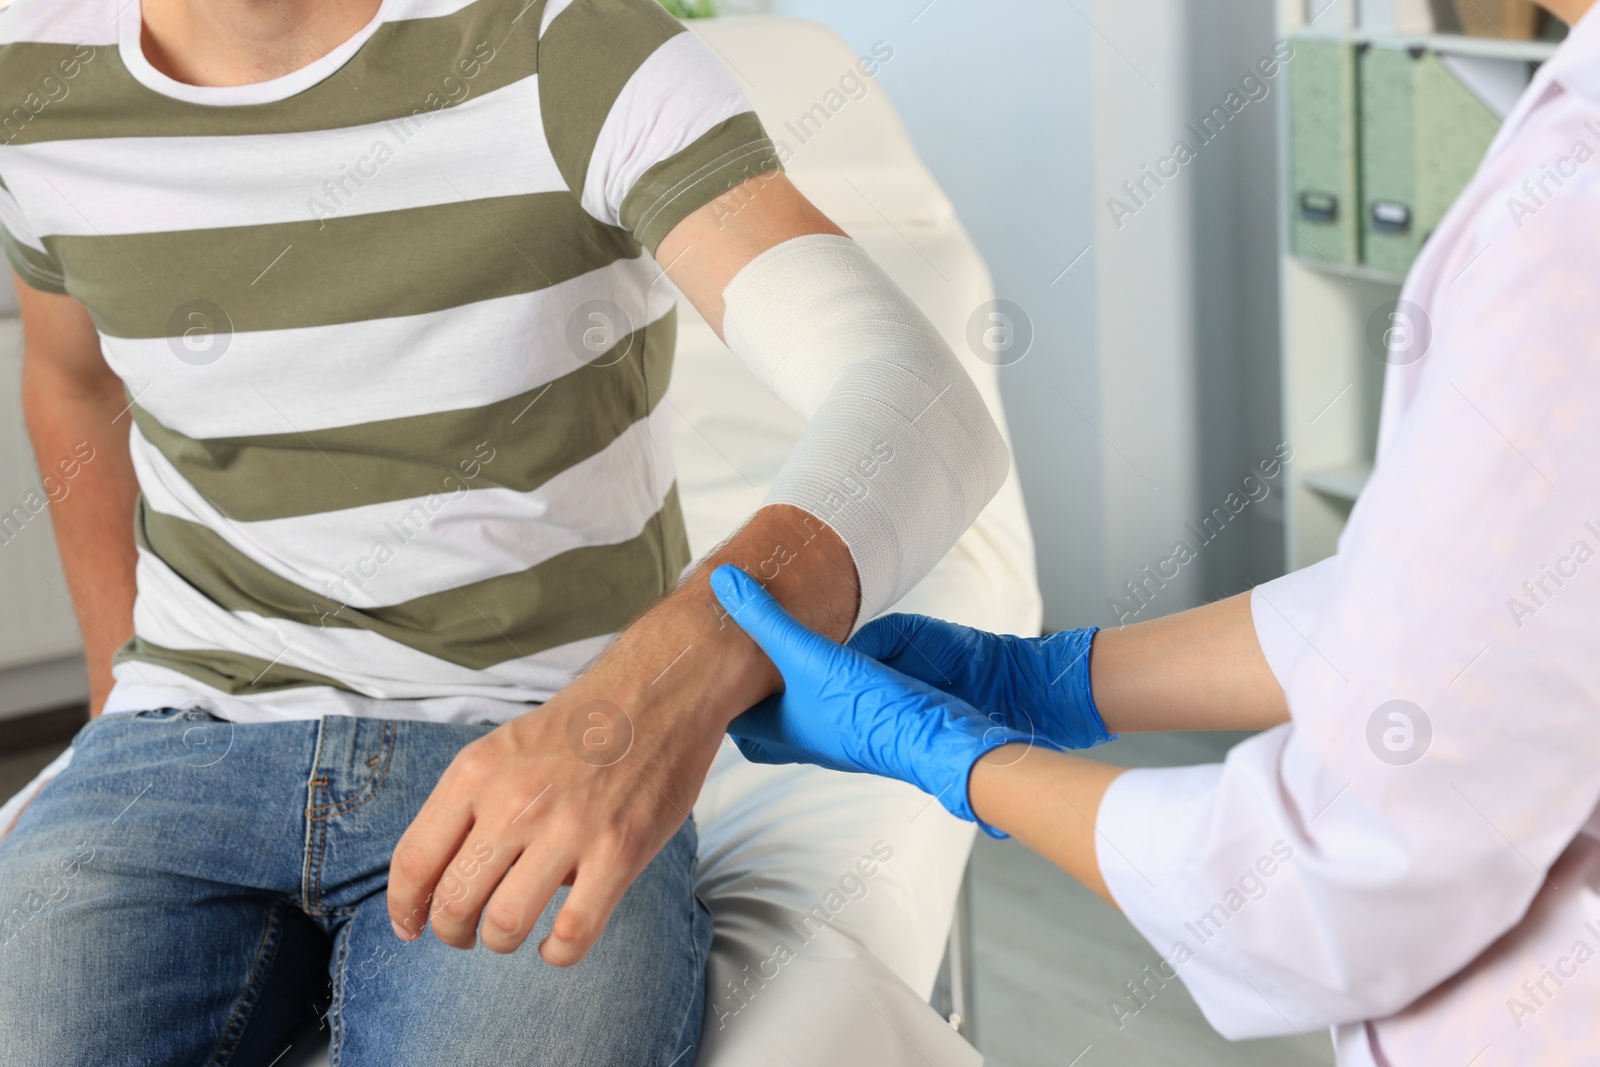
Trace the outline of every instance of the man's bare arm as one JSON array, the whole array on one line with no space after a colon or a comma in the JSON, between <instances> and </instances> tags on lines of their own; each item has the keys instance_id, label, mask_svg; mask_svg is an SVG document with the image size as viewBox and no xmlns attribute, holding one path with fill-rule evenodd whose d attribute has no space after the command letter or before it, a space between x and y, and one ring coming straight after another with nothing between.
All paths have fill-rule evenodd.
<instances>
[{"instance_id":1,"label":"man's bare arm","mask_svg":"<svg viewBox=\"0 0 1600 1067\"><path fill-rule=\"evenodd\" d=\"M90 715L99 715L111 687L111 659L115 650L132 635L136 553L133 531L134 505L139 491L129 455L127 402L123 384L105 363L95 327L83 305L70 296L42 292L17 281L24 336L22 404L40 473L62 485L66 493L52 500L50 511L58 548L83 637L91 687ZM63 480L62 463L76 468L71 480Z\"/></svg>"},{"instance_id":2,"label":"man's bare arm","mask_svg":"<svg viewBox=\"0 0 1600 1067\"><path fill-rule=\"evenodd\" d=\"M858 611L859 587L851 553L830 527L795 507L765 506L675 590L633 623L594 667L544 706L497 729L461 751L395 849L388 894L390 916L400 936L414 939L428 923L445 943L469 949L479 938L493 951L512 951L522 944L558 886L573 887L540 953L550 964L571 965L588 953L624 891L687 817L730 720L781 684L776 670L745 634L725 618L706 580L713 566L730 562L757 574L800 621L837 639L846 635ZM712 324L720 329L722 292L733 275L767 248L799 235L840 232L781 176L755 180L728 204L709 204L673 229L656 253L674 281ZM625 732L626 754L611 764L574 754L571 740L587 728Z\"/></svg>"},{"instance_id":3,"label":"man's bare arm","mask_svg":"<svg viewBox=\"0 0 1600 1067\"><path fill-rule=\"evenodd\" d=\"M719 608L706 580L709 572L722 563L734 563L760 577L792 612L811 615L819 631L842 641L857 615L859 586L850 551L829 527L798 509L780 505L763 508L717 553L707 559L678 594L719 615L719 633L729 643L724 647L739 659L752 663L759 678L756 701L775 690L781 681L771 663L737 627L721 625ZM844 236L843 231L801 195L784 174L776 172L751 180L736 194L731 193L690 215L664 238L656 253L670 278L721 336L724 316L723 293L734 276L761 253L794 237L818 233ZM735 716L750 704L735 707Z\"/></svg>"},{"instance_id":4,"label":"man's bare arm","mask_svg":"<svg viewBox=\"0 0 1600 1067\"><path fill-rule=\"evenodd\" d=\"M793 237L815 234L846 236L830 219L811 204L781 172L774 172L745 182L737 194L731 193L687 217L663 239L657 251L657 260L666 266L667 274L718 334L722 335L724 314L723 293L734 276L761 253Z\"/></svg>"}]
</instances>

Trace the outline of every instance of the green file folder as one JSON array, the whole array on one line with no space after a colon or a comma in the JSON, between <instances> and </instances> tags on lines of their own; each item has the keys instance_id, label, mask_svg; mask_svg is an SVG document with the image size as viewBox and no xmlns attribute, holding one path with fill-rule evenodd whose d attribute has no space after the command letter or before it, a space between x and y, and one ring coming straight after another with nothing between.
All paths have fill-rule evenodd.
<instances>
[{"instance_id":1,"label":"green file folder","mask_svg":"<svg viewBox=\"0 0 1600 1067\"><path fill-rule=\"evenodd\" d=\"M1355 48L1350 42L1296 39L1292 61L1287 66L1290 119L1290 235L1292 251L1299 255L1341 262L1356 262L1359 251L1359 233L1356 152L1356 93Z\"/></svg>"},{"instance_id":2,"label":"green file folder","mask_svg":"<svg viewBox=\"0 0 1600 1067\"><path fill-rule=\"evenodd\" d=\"M1500 118L1448 69L1436 53L1373 45L1359 59L1362 261L1372 267L1402 275L1478 166L1500 125Z\"/></svg>"},{"instance_id":3,"label":"green file folder","mask_svg":"<svg viewBox=\"0 0 1600 1067\"><path fill-rule=\"evenodd\" d=\"M1426 54L1417 62L1415 87L1417 154L1416 178L1417 224L1425 242L1475 172L1502 123L1502 119L1460 81L1434 54Z\"/></svg>"},{"instance_id":4,"label":"green file folder","mask_svg":"<svg viewBox=\"0 0 1600 1067\"><path fill-rule=\"evenodd\" d=\"M1416 59L1408 49L1375 45L1364 49L1359 57L1361 224L1362 261L1370 267L1402 274L1408 269L1422 243L1417 217Z\"/></svg>"}]
</instances>

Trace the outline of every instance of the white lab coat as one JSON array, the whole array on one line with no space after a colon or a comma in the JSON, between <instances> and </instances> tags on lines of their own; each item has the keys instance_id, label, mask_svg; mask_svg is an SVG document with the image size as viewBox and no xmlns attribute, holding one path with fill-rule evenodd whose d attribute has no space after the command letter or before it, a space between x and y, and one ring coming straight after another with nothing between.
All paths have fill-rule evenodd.
<instances>
[{"instance_id":1,"label":"white lab coat","mask_svg":"<svg viewBox=\"0 0 1600 1067\"><path fill-rule=\"evenodd\" d=\"M1098 815L1099 861L1115 900L1186 985L1215 1029L1233 1039L1333 1026L1341 1064L1386 1067L1600 1064L1600 429L1600 15L1589 14L1535 77L1473 180L1424 248L1401 293L1432 331L1422 358L1387 369L1377 464L1332 558L1255 590L1251 604L1263 651L1287 695L1293 722L1240 743L1219 766L1129 771L1113 784Z\"/></svg>"}]
</instances>

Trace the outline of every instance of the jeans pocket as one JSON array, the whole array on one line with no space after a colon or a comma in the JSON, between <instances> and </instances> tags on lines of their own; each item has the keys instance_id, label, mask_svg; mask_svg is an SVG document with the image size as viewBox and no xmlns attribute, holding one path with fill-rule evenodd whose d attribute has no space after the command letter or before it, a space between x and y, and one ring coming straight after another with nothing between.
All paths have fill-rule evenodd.
<instances>
[{"instance_id":1,"label":"jeans pocket","mask_svg":"<svg viewBox=\"0 0 1600 1067\"><path fill-rule=\"evenodd\" d=\"M207 715L197 709L188 709L172 707L166 707L138 711L130 713L129 718L134 721L147 722L164 722L188 716L192 714Z\"/></svg>"},{"instance_id":2,"label":"jeans pocket","mask_svg":"<svg viewBox=\"0 0 1600 1067\"><path fill-rule=\"evenodd\" d=\"M90 737L100 732L100 727L118 724L163 724L177 722L184 722L204 724L219 723L225 721L201 709L192 708L163 707L137 711L104 713L90 720L74 738L72 743L74 748L81 748Z\"/></svg>"},{"instance_id":3,"label":"jeans pocket","mask_svg":"<svg viewBox=\"0 0 1600 1067\"><path fill-rule=\"evenodd\" d=\"M211 713L197 707L154 707L140 712L131 712L128 718L139 723L171 723L171 721L186 721L186 723L221 723L222 720Z\"/></svg>"},{"instance_id":4,"label":"jeans pocket","mask_svg":"<svg viewBox=\"0 0 1600 1067\"><path fill-rule=\"evenodd\" d=\"M101 735L107 727L139 721L164 722L182 714L182 709L170 708L161 708L132 712L119 712L103 713L89 719L73 738L71 746L75 752L80 752L89 747L90 743Z\"/></svg>"}]
</instances>

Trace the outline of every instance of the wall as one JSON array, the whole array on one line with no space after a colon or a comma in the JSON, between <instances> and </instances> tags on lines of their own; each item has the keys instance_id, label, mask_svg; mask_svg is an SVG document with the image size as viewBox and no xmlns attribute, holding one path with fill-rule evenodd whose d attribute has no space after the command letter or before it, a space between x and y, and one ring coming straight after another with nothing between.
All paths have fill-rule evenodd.
<instances>
[{"instance_id":1,"label":"wall","mask_svg":"<svg viewBox=\"0 0 1600 1067\"><path fill-rule=\"evenodd\" d=\"M1095 338L1093 223L1090 136L1090 62L1094 30L1062 0L1018 0L996 5L970 0L884 0L868 5L855 0L773 0L772 10L831 24L860 52L882 39L896 50L878 79L894 102L922 156L949 196L992 271L998 296L1022 306L1036 330L1032 349L1021 362L1001 369L1001 384L1036 540L1048 627L1076 625L1103 608L1101 586L1103 544L1101 440L1094 424L1100 407Z\"/></svg>"},{"instance_id":2,"label":"wall","mask_svg":"<svg viewBox=\"0 0 1600 1067\"><path fill-rule=\"evenodd\" d=\"M1227 502L1254 464L1278 444L1276 97L1285 84L1280 71L1204 145L1185 126L1218 106L1274 44L1271 0L1237 0L1221 6L1182 0L1016 0L1002 5L966 0L890 0L869 6L844 0L772 0L771 9L832 24L859 50L882 38L897 50L879 78L992 269L999 295L1023 306L1037 327L1033 352L1001 375L1022 480L1038 543L1047 627L1146 619L1242 589L1280 572L1283 516L1276 484L1203 543L1188 527ZM1199 145L1194 159L1160 187L1143 177L1182 138ZM1197 551L1172 579L1151 580L1144 568L1161 569L1180 539ZM1147 194L1130 203L1123 182L1143 179ZM1107 206L1113 196L1135 210L1114 216ZM1140 582L1142 599L1129 596L1127 582Z\"/></svg>"},{"instance_id":3,"label":"wall","mask_svg":"<svg viewBox=\"0 0 1600 1067\"><path fill-rule=\"evenodd\" d=\"M1281 482L1242 482L1279 441L1278 388L1276 109L1286 78L1281 66L1265 78L1256 63L1274 59L1272 0L1237 0L1222 6L1175 0L1099 0L1091 12L1098 32L1093 71L1098 351L1105 437L1105 593L1110 621L1137 621L1238 591L1281 572ZM1202 119L1220 106L1225 118ZM1265 498L1233 508L1265 490Z\"/></svg>"},{"instance_id":4,"label":"wall","mask_svg":"<svg viewBox=\"0 0 1600 1067\"><path fill-rule=\"evenodd\" d=\"M1263 97L1250 102L1212 147L1222 150L1196 171L1195 255L1191 265L1196 291L1196 334L1200 341L1201 468L1199 474L1203 509L1213 507L1265 456L1282 443L1279 311L1279 210L1288 210L1278 182L1279 110L1293 58L1272 78L1257 78ZM1281 44L1274 37L1274 0L1232 0L1221 17L1212 17L1191 6L1187 34L1193 46L1189 88L1201 111L1217 104ZM1201 593L1208 599L1228 595L1282 573L1286 484L1281 475L1267 499L1249 507L1244 525L1216 544Z\"/></svg>"},{"instance_id":5,"label":"wall","mask_svg":"<svg viewBox=\"0 0 1600 1067\"><path fill-rule=\"evenodd\" d=\"M1194 246L1195 176L1192 163L1158 187L1142 168L1160 166L1187 118L1187 42L1181 32L1184 0L1154 0L1136 5L1103 0L1090 9L1100 35L1094 53L1094 204L1098 306L1098 355L1101 372L1101 426L1106 438L1103 510L1107 545L1101 597L1121 597L1130 607L1121 619L1143 618L1195 602L1200 597L1202 571L1192 565L1177 570L1176 578L1147 577L1157 571L1198 502L1197 358L1191 268ZM1125 591L1130 581L1147 589L1148 607Z\"/></svg>"}]
</instances>

